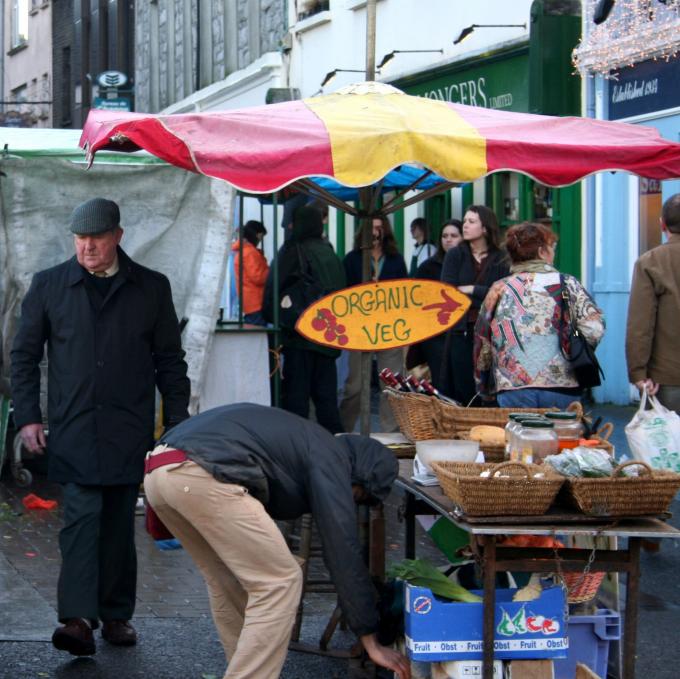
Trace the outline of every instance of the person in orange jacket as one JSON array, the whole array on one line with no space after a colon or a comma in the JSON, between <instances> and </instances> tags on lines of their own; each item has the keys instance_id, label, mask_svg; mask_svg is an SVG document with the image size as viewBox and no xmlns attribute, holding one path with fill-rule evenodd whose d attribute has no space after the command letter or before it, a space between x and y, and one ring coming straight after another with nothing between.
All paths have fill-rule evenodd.
<instances>
[{"instance_id":1,"label":"person in orange jacket","mask_svg":"<svg viewBox=\"0 0 680 679\"><path fill-rule=\"evenodd\" d=\"M239 240L235 241L231 247L234 254L234 265L237 293L240 297L242 292L241 304L245 323L265 326L266 322L262 315L262 303L265 285L269 270L269 266L263 253L258 247L267 231L261 222L254 220L249 220L241 230L243 262L244 262L242 288L240 281L240 265L241 245Z\"/></svg>"}]
</instances>

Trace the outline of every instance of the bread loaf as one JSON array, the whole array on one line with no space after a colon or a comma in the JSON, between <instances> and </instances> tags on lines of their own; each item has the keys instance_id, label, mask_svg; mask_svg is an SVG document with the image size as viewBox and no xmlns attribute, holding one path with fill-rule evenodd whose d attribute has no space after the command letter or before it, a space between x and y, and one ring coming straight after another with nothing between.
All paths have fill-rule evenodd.
<instances>
[{"instance_id":1,"label":"bread loaf","mask_svg":"<svg viewBox=\"0 0 680 679\"><path fill-rule=\"evenodd\" d=\"M483 445L504 445L505 441L505 430L500 427L485 425L479 425L472 428L469 433L469 439L480 442L480 446L483 450Z\"/></svg>"}]
</instances>

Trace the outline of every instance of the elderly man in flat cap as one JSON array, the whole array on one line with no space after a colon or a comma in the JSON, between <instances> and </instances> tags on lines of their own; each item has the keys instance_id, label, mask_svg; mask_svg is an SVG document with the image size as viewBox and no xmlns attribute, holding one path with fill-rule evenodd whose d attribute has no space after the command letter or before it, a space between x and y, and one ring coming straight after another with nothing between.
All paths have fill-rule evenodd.
<instances>
[{"instance_id":1,"label":"elderly man in flat cap","mask_svg":"<svg viewBox=\"0 0 680 679\"><path fill-rule=\"evenodd\" d=\"M94 655L96 648L93 632L102 622L102 637L112 645L135 645L136 633L131 623L136 597L136 555L134 539L134 514L146 451L153 448L155 385L163 395L165 427L170 427L186 418L190 389L178 323L167 277L133 262L119 246L123 234L117 203L97 197L75 207L71 220L76 256L54 267L35 274L23 302L20 325L10 355L15 424L28 451L43 453L47 446L40 404L40 363L47 343L48 377L49 479L62 484L64 524L59 537L62 561L58 585L58 616L61 623L52 637L53 645L74 655Z\"/></svg>"}]
</instances>

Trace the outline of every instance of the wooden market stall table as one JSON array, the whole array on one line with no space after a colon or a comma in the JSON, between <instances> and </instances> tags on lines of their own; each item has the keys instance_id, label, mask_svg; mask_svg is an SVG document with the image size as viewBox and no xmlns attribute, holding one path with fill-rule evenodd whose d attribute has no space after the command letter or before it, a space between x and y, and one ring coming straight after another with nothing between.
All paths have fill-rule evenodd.
<instances>
[{"instance_id":1,"label":"wooden market stall table","mask_svg":"<svg viewBox=\"0 0 680 679\"><path fill-rule=\"evenodd\" d=\"M589 563L593 571L624 572L628 574L626 586L622 679L634 679L640 569L640 545L642 539L665 538L680 539L680 531L657 518L604 519L584 516L575 512L551 511L544 515L523 517L463 517L439 486L423 486L412 480L412 461L401 459L396 486L405 492L404 518L406 522L405 551L406 558L415 558L415 520L417 515L439 514L470 534L472 542L478 546L483 568L484 598L483 641L483 679L493 679L495 583L497 571L531 572L582 571ZM628 538L627 548L602 550L580 549L513 548L497 546L496 537L508 535L563 536L583 536Z\"/></svg>"}]
</instances>

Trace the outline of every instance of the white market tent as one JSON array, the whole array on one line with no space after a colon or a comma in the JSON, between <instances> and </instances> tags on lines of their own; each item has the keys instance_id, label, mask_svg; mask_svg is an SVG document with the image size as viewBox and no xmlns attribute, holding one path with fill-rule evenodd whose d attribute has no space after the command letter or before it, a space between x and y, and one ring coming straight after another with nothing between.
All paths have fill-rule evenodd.
<instances>
[{"instance_id":1,"label":"white market tent","mask_svg":"<svg viewBox=\"0 0 680 679\"><path fill-rule=\"evenodd\" d=\"M198 409L208 368L231 228L231 209L234 192L226 183L177 169L143 151L132 154L105 152L99 156L91 170L86 171L85 154L78 146L81 130L0 127L0 231L4 244L0 251L0 391L7 391L11 343L20 311L20 304L34 273L63 261L74 254L68 225L70 213L77 204L95 196L109 197L120 205L122 226L125 230L122 246L137 262L167 274L170 280L178 316L189 319L183 337L192 385L192 410Z\"/></svg>"}]
</instances>

